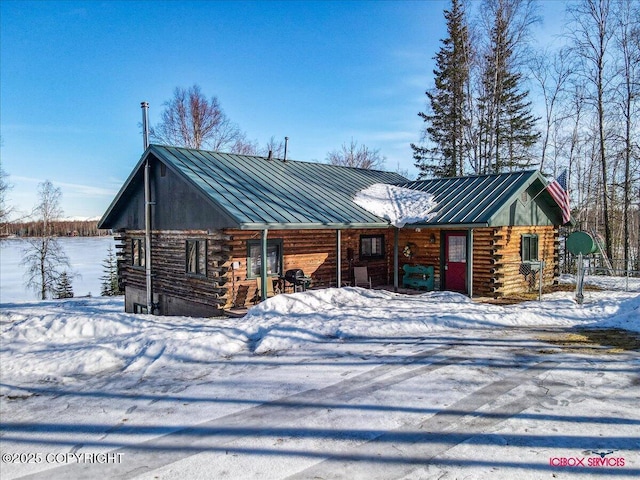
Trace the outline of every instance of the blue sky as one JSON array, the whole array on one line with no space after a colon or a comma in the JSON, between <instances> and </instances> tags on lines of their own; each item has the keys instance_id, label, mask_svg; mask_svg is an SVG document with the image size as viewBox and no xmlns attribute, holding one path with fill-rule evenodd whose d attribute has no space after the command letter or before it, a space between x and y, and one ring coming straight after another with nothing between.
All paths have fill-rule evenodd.
<instances>
[{"instance_id":1,"label":"blue sky","mask_svg":"<svg viewBox=\"0 0 640 480\"><path fill-rule=\"evenodd\" d=\"M150 102L150 124L157 123L164 103L176 88L199 84L205 96L217 96L227 114L250 138L263 146L271 136L289 139L289 157L296 160L324 161L328 152L353 139L385 155L387 170L404 169L415 174L409 143L418 140L423 123L416 113L425 109L425 90L432 85L433 57L446 33L443 12L450 1L255 1L30 1L2 0L0 4L0 121L2 166L14 186L8 202L22 212L29 212L36 201L37 184L47 179L62 189L62 204L66 217L99 217L106 209L142 153L140 101ZM562 2L548 2L544 7L562 11Z\"/></svg>"}]
</instances>

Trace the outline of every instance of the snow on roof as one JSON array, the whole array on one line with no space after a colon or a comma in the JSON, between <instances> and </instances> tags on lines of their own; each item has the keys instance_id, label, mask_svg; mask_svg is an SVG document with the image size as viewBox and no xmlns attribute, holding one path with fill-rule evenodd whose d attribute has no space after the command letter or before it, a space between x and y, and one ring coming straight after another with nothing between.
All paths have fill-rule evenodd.
<instances>
[{"instance_id":1,"label":"snow on roof","mask_svg":"<svg viewBox=\"0 0 640 480\"><path fill-rule=\"evenodd\" d=\"M408 223L412 223L431 220L437 213L434 209L438 206L432 194L407 188L378 183L370 186L356 193L354 197L354 202L371 213L388 220L396 227L401 228Z\"/></svg>"}]
</instances>

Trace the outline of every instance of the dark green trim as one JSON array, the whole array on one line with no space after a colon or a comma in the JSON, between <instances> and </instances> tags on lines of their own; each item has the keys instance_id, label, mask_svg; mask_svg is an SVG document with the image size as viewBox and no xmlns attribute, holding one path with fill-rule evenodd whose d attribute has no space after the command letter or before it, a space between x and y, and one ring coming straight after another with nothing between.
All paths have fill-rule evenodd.
<instances>
[{"instance_id":1,"label":"dark green trim","mask_svg":"<svg viewBox=\"0 0 640 480\"><path fill-rule=\"evenodd\" d=\"M262 249L262 239L253 239L251 240L247 240L246 245L247 276L247 279L254 279L262 275L256 275L252 273L251 248L252 247L257 247ZM275 273L267 274L267 276L277 276L283 273L283 266L284 262L283 259L284 255L283 246L283 239L279 238L275 238L273 239L267 239L267 251L270 246L276 245L279 249L280 255L278 267L280 271ZM262 261L261 266L267 264Z\"/></svg>"},{"instance_id":2,"label":"dark green trim","mask_svg":"<svg viewBox=\"0 0 640 480\"><path fill-rule=\"evenodd\" d=\"M362 260L374 260L381 259L386 257L385 242L385 234L361 234L359 240L359 258ZM363 241L372 240L375 239L381 239L380 253L376 254L366 255L363 254Z\"/></svg>"},{"instance_id":3,"label":"dark green trim","mask_svg":"<svg viewBox=\"0 0 640 480\"><path fill-rule=\"evenodd\" d=\"M185 271L189 276L206 277L207 275L208 258L207 239L194 238L185 240ZM195 245L195 272L189 269L190 262L189 261L189 248L190 244ZM202 253L204 253L204 271L200 271L201 262L202 258L201 257ZM200 252L202 248L203 252Z\"/></svg>"},{"instance_id":4,"label":"dark green trim","mask_svg":"<svg viewBox=\"0 0 640 480\"><path fill-rule=\"evenodd\" d=\"M523 262L537 262L539 259L539 236L536 234L521 234L521 258Z\"/></svg>"}]
</instances>

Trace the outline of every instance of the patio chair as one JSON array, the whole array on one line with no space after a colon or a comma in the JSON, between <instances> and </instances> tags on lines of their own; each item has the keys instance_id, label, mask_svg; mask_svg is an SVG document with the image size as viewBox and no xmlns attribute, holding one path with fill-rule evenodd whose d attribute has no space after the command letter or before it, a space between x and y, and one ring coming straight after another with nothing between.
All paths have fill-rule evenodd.
<instances>
[{"instance_id":1,"label":"patio chair","mask_svg":"<svg viewBox=\"0 0 640 480\"><path fill-rule=\"evenodd\" d=\"M276 295L276 294L281 292L275 292L272 278L268 277L267 280L267 298L270 298ZM259 302L261 298L261 291L262 281L261 277L256 277L256 298Z\"/></svg>"},{"instance_id":2,"label":"patio chair","mask_svg":"<svg viewBox=\"0 0 640 480\"><path fill-rule=\"evenodd\" d=\"M371 277L368 274L368 269L365 265L364 267L354 267L354 283L353 281L354 286L363 286L367 287L371 289L372 287Z\"/></svg>"}]
</instances>

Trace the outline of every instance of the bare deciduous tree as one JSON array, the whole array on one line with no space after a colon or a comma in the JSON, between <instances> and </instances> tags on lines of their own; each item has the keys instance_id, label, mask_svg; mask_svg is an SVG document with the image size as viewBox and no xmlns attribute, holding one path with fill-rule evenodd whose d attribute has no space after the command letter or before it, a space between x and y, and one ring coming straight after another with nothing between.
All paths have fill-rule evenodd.
<instances>
[{"instance_id":1,"label":"bare deciduous tree","mask_svg":"<svg viewBox=\"0 0 640 480\"><path fill-rule=\"evenodd\" d=\"M53 293L63 272L64 267L69 268L69 260L62 247L53 235L52 222L62 216L62 210L60 205L61 191L48 180L38 185L38 192L39 204L33 209L33 214L42 224L42 236L26 239L27 245L23 253L23 262L27 270L25 275L27 287L33 289L39 294L39 298L43 300Z\"/></svg>"},{"instance_id":2,"label":"bare deciduous tree","mask_svg":"<svg viewBox=\"0 0 640 480\"><path fill-rule=\"evenodd\" d=\"M161 122L150 130L150 136L154 140L168 145L199 149L206 148L216 151L229 151L235 153L244 153L252 148L246 140L244 133L226 115L222 109L219 100L214 96L209 101L201 91L197 84L187 89L176 87L173 98L163 104L165 108L161 116Z\"/></svg>"},{"instance_id":3,"label":"bare deciduous tree","mask_svg":"<svg viewBox=\"0 0 640 480\"><path fill-rule=\"evenodd\" d=\"M350 143L344 143L339 150L333 150L327 154L327 162L333 165L337 165L351 167L366 169L378 169L383 168L385 160L379 153L379 149L371 150L367 146L363 145L358 146L357 142L351 139Z\"/></svg>"},{"instance_id":4,"label":"bare deciduous tree","mask_svg":"<svg viewBox=\"0 0 640 480\"><path fill-rule=\"evenodd\" d=\"M11 190L12 186L8 181L8 175L0 166L0 227L4 227L9 221L9 217L11 214L13 209L7 205L6 201L7 193Z\"/></svg>"},{"instance_id":5,"label":"bare deciduous tree","mask_svg":"<svg viewBox=\"0 0 640 480\"><path fill-rule=\"evenodd\" d=\"M541 95L544 102L545 111L543 132L541 136L541 147L540 170L544 170L551 136L563 118L558 116L557 111L559 105L563 99L562 97L571 72L571 68L569 62L567 49L562 49L554 54L546 51L532 57L530 69L533 77L539 85Z\"/></svg>"},{"instance_id":6,"label":"bare deciduous tree","mask_svg":"<svg viewBox=\"0 0 640 480\"><path fill-rule=\"evenodd\" d=\"M607 69L607 62L609 50L609 43L612 37L611 4L610 0L583 0L570 9L575 24L571 35L576 56L580 59L580 66L579 73L590 85L586 99L593 107L597 115L598 141L598 152L603 192L603 208L605 239L605 249L608 256L612 257L612 237L610 207L609 159L607 154L606 131L606 96L611 74Z\"/></svg>"},{"instance_id":7,"label":"bare deciduous tree","mask_svg":"<svg viewBox=\"0 0 640 480\"><path fill-rule=\"evenodd\" d=\"M267 143L262 151L263 156L268 156L270 151L274 158L283 158L284 154L284 143L281 139L280 141L276 140L274 136L272 136Z\"/></svg>"},{"instance_id":8,"label":"bare deciduous tree","mask_svg":"<svg viewBox=\"0 0 640 480\"><path fill-rule=\"evenodd\" d=\"M630 210L634 208L631 204L632 192L632 159L634 155L634 149L638 151L638 146L634 146L634 128L640 116L638 101L640 94L640 24L640 7L630 0L618 0L615 4L616 27L614 31L614 39L617 49L620 53L618 61L618 75L620 80L617 89L619 93L617 95L624 132L621 136L623 167L624 172L622 181L623 189L622 215L623 235L623 256L625 267L629 265L630 258L630 235L631 219Z\"/></svg>"}]
</instances>

